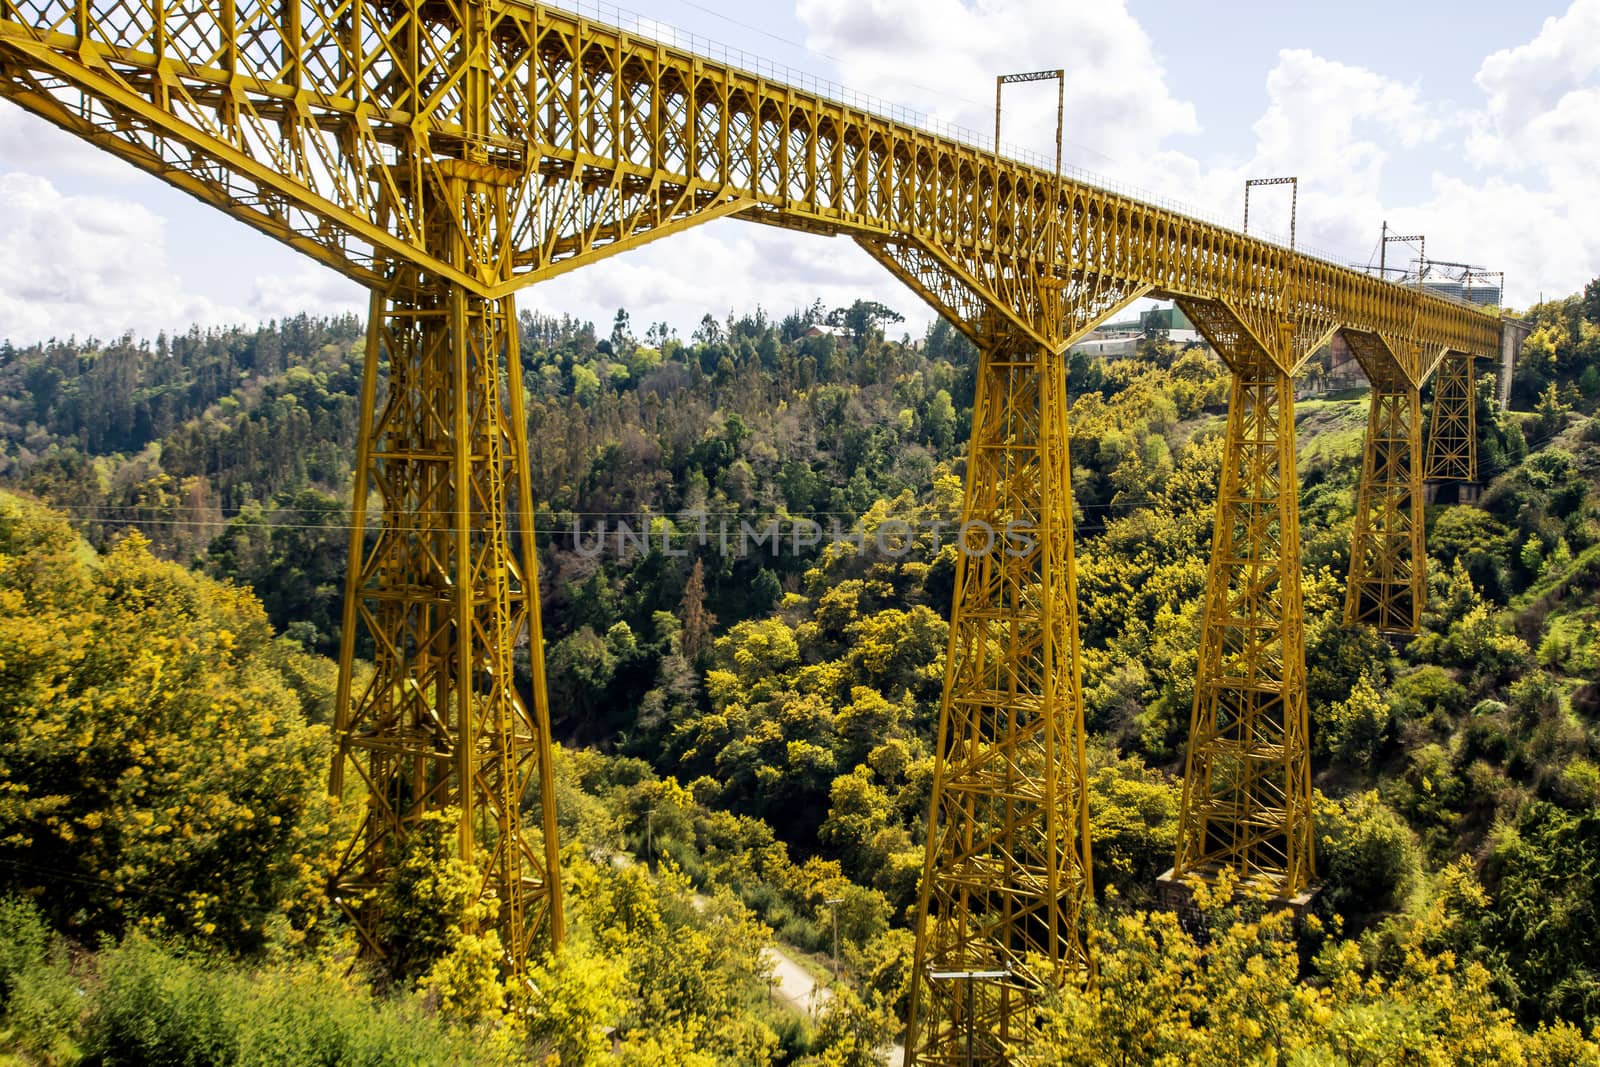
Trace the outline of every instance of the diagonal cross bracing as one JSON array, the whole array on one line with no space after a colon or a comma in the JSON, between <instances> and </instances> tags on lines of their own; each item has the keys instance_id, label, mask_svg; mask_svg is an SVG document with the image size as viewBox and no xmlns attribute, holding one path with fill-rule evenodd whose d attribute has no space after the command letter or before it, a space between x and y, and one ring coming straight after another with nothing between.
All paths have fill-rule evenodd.
<instances>
[{"instance_id":1,"label":"diagonal cross bracing","mask_svg":"<svg viewBox=\"0 0 1600 1067\"><path fill-rule=\"evenodd\" d=\"M384 258L410 258L486 296L501 295L612 245L637 245L721 204L799 229L918 240L980 268L991 291L1004 296L1042 277L1072 282L1117 276L1168 294L1227 299L1247 323L1316 316L1425 345L1490 356L1499 353L1499 322L1481 310L1400 286L1026 164L551 7L500 0L472 3L275 3L198 5L175 1L87 5L62 0L0 0L0 83L6 96L354 276L375 284ZM421 206L403 195L439 159L476 159L513 173L503 219L512 259L509 272L453 265ZM1029 322L1046 309L1035 300Z\"/></svg>"}]
</instances>

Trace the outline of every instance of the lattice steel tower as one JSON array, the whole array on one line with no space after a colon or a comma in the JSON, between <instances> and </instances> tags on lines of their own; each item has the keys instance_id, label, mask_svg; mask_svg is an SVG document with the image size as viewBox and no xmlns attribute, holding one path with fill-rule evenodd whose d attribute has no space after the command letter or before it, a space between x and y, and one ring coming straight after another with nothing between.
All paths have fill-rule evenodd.
<instances>
[{"instance_id":1,"label":"lattice steel tower","mask_svg":"<svg viewBox=\"0 0 1600 1067\"><path fill-rule=\"evenodd\" d=\"M1424 533L1420 390L1422 362L1418 346L1355 330L1344 330L1343 337L1365 373L1370 386L1369 411L1351 550L1350 578L1345 603L1345 621L1369 624L1380 632L1398 637L1418 632L1426 600L1426 555Z\"/></svg>"},{"instance_id":2,"label":"lattice steel tower","mask_svg":"<svg viewBox=\"0 0 1600 1067\"><path fill-rule=\"evenodd\" d=\"M1181 808L1178 852L1172 876L1212 878L1225 867L1285 898L1300 893L1314 876L1311 799L1292 377L1300 362L1329 336L1333 323L1315 312L1289 320L1279 314L1252 314L1224 303L1184 300L1183 309L1227 363L1233 375Z\"/></svg>"},{"instance_id":3,"label":"lattice steel tower","mask_svg":"<svg viewBox=\"0 0 1600 1067\"><path fill-rule=\"evenodd\" d=\"M339 676L333 794L363 809L362 826L345 855L335 892L373 952L383 951L374 895L405 835L428 810L459 808L458 853L487 857L481 894L492 899L510 970L522 971L541 931L558 943L562 926L527 462L526 428L513 301L539 183L527 140L534 38L528 9L484 2L176 3L121 0L93 5L42 0L0 0L0 68L5 96L369 286L372 293ZM352 654L362 634L372 643L375 670L358 681ZM529 651L533 685L519 690L513 657L522 646ZM375 538L364 538L369 499L375 499L380 519ZM542 802L527 828L522 809L536 794Z\"/></svg>"},{"instance_id":4,"label":"lattice steel tower","mask_svg":"<svg viewBox=\"0 0 1600 1067\"><path fill-rule=\"evenodd\" d=\"M1476 447L1477 441L1474 357L1468 352L1451 352L1441 361L1435 378L1429 439L1427 479L1476 482L1478 477Z\"/></svg>"}]
</instances>

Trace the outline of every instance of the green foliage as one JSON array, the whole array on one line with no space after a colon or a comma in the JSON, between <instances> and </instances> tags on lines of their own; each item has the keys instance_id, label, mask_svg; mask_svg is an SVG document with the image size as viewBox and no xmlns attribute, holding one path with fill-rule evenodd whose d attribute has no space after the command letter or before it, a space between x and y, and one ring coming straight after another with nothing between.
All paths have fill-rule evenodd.
<instances>
[{"instance_id":1,"label":"green foliage","mask_svg":"<svg viewBox=\"0 0 1600 1067\"><path fill-rule=\"evenodd\" d=\"M1410 827L1372 791L1335 801L1321 799L1316 810L1316 854L1321 885L1317 908L1326 916L1342 916L1351 928L1404 906L1408 895L1420 884L1423 876L1422 857Z\"/></svg>"},{"instance_id":2,"label":"green foliage","mask_svg":"<svg viewBox=\"0 0 1600 1067\"><path fill-rule=\"evenodd\" d=\"M99 979L83 1045L97 1062L190 1065L276 1065L290 1063L409 1065L420 1063L498 1064L515 1062L514 1052L495 1042L452 1032L426 1015L416 1000L377 1001L358 978L343 977L348 961L314 961L254 970L230 969L183 955L136 935L121 946L98 955Z\"/></svg>"},{"instance_id":3,"label":"green foliage","mask_svg":"<svg viewBox=\"0 0 1600 1067\"><path fill-rule=\"evenodd\" d=\"M1085 988L1069 983L1038 1015L1038 1033L1027 1040L1017 1062L1033 1067L1134 1067L1147 1064L1205 1067L1219 1063L1315 1065L1516 1065L1532 1063L1600 1063L1600 1050L1569 1026L1528 1035L1496 1003L1485 968L1428 952L1419 939L1404 943L1392 974L1372 973L1353 942L1331 941L1316 955L1313 981L1302 980L1299 953L1287 911L1253 921L1219 905L1229 894L1200 894L1200 905L1210 918L1208 938L1198 944L1170 913L1132 913L1097 925L1093 932L1098 968L1097 981Z\"/></svg>"},{"instance_id":4,"label":"green foliage","mask_svg":"<svg viewBox=\"0 0 1600 1067\"><path fill-rule=\"evenodd\" d=\"M0 1045L44 1064L96 1063L229 1064L335 1063L372 1065L429 1063L506 1064L519 1061L516 1034L452 1032L426 1012L419 998L379 999L341 955L320 955L263 966L234 967L166 947L137 933L70 968L64 944L47 931L36 908L19 899L0 900Z\"/></svg>"},{"instance_id":5,"label":"green foliage","mask_svg":"<svg viewBox=\"0 0 1600 1067\"><path fill-rule=\"evenodd\" d=\"M208 547L208 570L217 577L235 580L252 588L260 596L267 614L304 646L327 655L337 655L342 597L350 534L345 527L346 505L343 500L311 488L284 495L275 508L249 503L225 525Z\"/></svg>"},{"instance_id":6,"label":"green foliage","mask_svg":"<svg viewBox=\"0 0 1600 1067\"><path fill-rule=\"evenodd\" d=\"M1490 951L1503 953L1516 983L1521 1009L1526 1016L1547 1021L1564 1018L1591 1028L1600 1023L1600 877L1600 819L1591 802L1572 812L1538 801L1528 806L1514 826L1506 828L1495 840L1485 871L1485 886L1495 902L1480 931Z\"/></svg>"},{"instance_id":7,"label":"green foliage","mask_svg":"<svg viewBox=\"0 0 1600 1067\"><path fill-rule=\"evenodd\" d=\"M1149 902L1158 876L1172 864L1176 847L1180 786L1169 776L1147 767L1136 757L1107 758L1091 770L1089 782L1092 853L1096 889L1103 895L1134 903Z\"/></svg>"},{"instance_id":8,"label":"green foliage","mask_svg":"<svg viewBox=\"0 0 1600 1067\"><path fill-rule=\"evenodd\" d=\"M848 988L835 986L820 1011L813 1042L814 1054L797 1061L797 1067L876 1067L883 1062L880 1052L897 1034L896 1021L881 1004L868 1006Z\"/></svg>"},{"instance_id":9,"label":"green foliage","mask_svg":"<svg viewBox=\"0 0 1600 1067\"><path fill-rule=\"evenodd\" d=\"M521 322L554 718L561 738L630 755L559 749L555 792L573 898L569 951L508 993L472 873L442 812L416 833L386 896L398 998L355 1013L400 1010L447 1044L472 1033L486 1055L601 1062L615 1037L622 1063L861 1062L906 992L909 911L920 870L957 557L929 532L960 515L960 460L972 406L971 346L942 321L921 350L883 340L891 311L860 301L829 316L823 308L706 320L687 342L655 323L638 338L624 309L602 339L589 324L527 316ZM1600 567L1600 437L1571 429L1573 411L1593 412L1600 341L1586 297L1541 304L1513 386L1519 411L1495 412L1480 387L1482 505L1429 508L1430 597L1422 633L1397 657L1383 637L1341 619L1364 401L1332 399L1299 404L1307 673L1318 779L1321 915L1363 933L1362 949L1328 936L1309 982L1281 923L1232 915L1201 945L1139 907L1171 857L1214 515L1227 370L1200 350L1147 342L1134 360L1069 359L1085 714L1091 727L1090 812L1100 910L1100 989L1070 990L1048 1011L1040 1062L1209 1063L1594 1062L1593 1048L1571 1027L1517 1033L1500 1004L1531 1020L1591 1021L1592 808L1600 791L1600 623L1591 595ZM59 521L7 497L0 506L0 883L38 893L49 920L80 935L145 928L185 938L191 957L132 937L106 958L140 979L117 988L182 1006L185 1018L152 1008L151 1048L204 1053L271 1026L206 998L238 979L341 996L315 949L334 827L322 796L331 666L306 652L333 648L346 542L343 501L355 431L355 328L302 325L167 344L166 364L131 345L40 346L0 366L0 476L82 513L98 558ZM848 993L809 1035L763 995L768 928L806 949L828 951L836 913ZM858 537L822 536L740 556L713 550L718 528L851 516ZM588 554L572 525L598 513L647 525L651 537ZM164 568L157 556L205 560L212 574L260 586L265 601ZM77 980L47 936L20 971ZM27 1055L71 1057L90 1033L62 1013L66 1043ZM608 858L620 846L650 862L620 869ZM123 522L150 536L108 548ZM246 953L233 969L200 953Z\"/></svg>"},{"instance_id":10,"label":"green foliage","mask_svg":"<svg viewBox=\"0 0 1600 1067\"><path fill-rule=\"evenodd\" d=\"M1511 552L1512 533L1492 515L1482 510L1458 507L1443 510L1432 523L1427 540L1430 556L1443 564L1446 574L1455 566L1463 566L1471 582L1477 587L1492 594L1506 587L1507 577L1506 564Z\"/></svg>"},{"instance_id":11,"label":"green foliage","mask_svg":"<svg viewBox=\"0 0 1600 1067\"><path fill-rule=\"evenodd\" d=\"M551 645L547 654L547 670L550 681L553 707L560 710L556 718L567 732L579 733L584 723L593 720L607 705L606 695L616 673L618 664L617 643L601 636L588 626L584 626Z\"/></svg>"},{"instance_id":12,"label":"green foliage","mask_svg":"<svg viewBox=\"0 0 1600 1067\"><path fill-rule=\"evenodd\" d=\"M1422 722L1437 716L1445 721L1466 711L1467 690L1453 678L1450 672L1438 666L1426 665L1398 676L1390 689L1391 706L1397 719L1404 721Z\"/></svg>"},{"instance_id":13,"label":"green foliage","mask_svg":"<svg viewBox=\"0 0 1600 1067\"><path fill-rule=\"evenodd\" d=\"M624 1011L625 960L599 952L587 938L568 945L559 956L547 959L531 970L528 978L530 987L528 1033L532 1046L546 1055L556 1054L560 1063L575 1067L602 1062L610 1050L604 1031L615 1024Z\"/></svg>"},{"instance_id":14,"label":"green foliage","mask_svg":"<svg viewBox=\"0 0 1600 1067\"><path fill-rule=\"evenodd\" d=\"M1519 637L1504 632L1491 617L1488 605L1473 608L1466 617L1452 627L1446 637L1443 648L1446 657L1453 659L1457 666L1474 666L1486 675L1500 679L1508 679L1529 664L1531 657L1527 644Z\"/></svg>"},{"instance_id":15,"label":"green foliage","mask_svg":"<svg viewBox=\"0 0 1600 1067\"><path fill-rule=\"evenodd\" d=\"M1391 651L1387 642L1370 627L1345 623L1342 618L1343 581L1324 571L1307 584L1308 602L1321 610L1307 626L1307 687L1311 707L1350 701L1363 683L1375 694L1386 685ZM1328 751L1335 747L1330 741Z\"/></svg>"},{"instance_id":16,"label":"green foliage","mask_svg":"<svg viewBox=\"0 0 1600 1067\"><path fill-rule=\"evenodd\" d=\"M1548 439L1565 427L1567 415L1570 410L1553 382L1540 396L1535 408L1534 428L1539 438Z\"/></svg>"},{"instance_id":17,"label":"green foliage","mask_svg":"<svg viewBox=\"0 0 1600 1067\"><path fill-rule=\"evenodd\" d=\"M478 857L462 858L459 843L460 811L452 807L429 812L407 834L400 856L377 897L382 918L379 935L386 948L385 963L392 978L413 981L435 1001L444 1015L473 1024L498 1018L505 1007L506 993L498 978L504 951L496 931L482 929L497 914L497 900L482 893L484 881Z\"/></svg>"},{"instance_id":18,"label":"green foliage","mask_svg":"<svg viewBox=\"0 0 1600 1067\"><path fill-rule=\"evenodd\" d=\"M668 863L655 879L640 866L595 865L569 851L566 866L572 879L571 907L581 936L573 962L543 973L554 980L550 992L535 994L532 1031L581 1063L593 1062L598 1053L591 1023L621 1007L615 1026L625 1049L638 1044L652 1049L692 1047L715 1062L769 1063L778 1043L777 1032L752 1008L757 997L764 996L769 965L763 954L769 932L726 890L709 899L696 896L687 879ZM557 1008L552 999L557 991L571 988L580 999ZM637 1063L637 1049L624 1058Z\"/></svg>"},{"instance_id":19,"label":"green foliage","mask_svg":"<svg viewBox=\"0 0 1600 1067\"><path fill-rule=\"evenodd\" d=\"M1317 750L1347 764L1366 765L1371 763L1387 737L1391 720L1390 706L1380 693L1372 672L1363 672L1345 698L1320 706L1314 724L1313 741Z\"/></svg>"},{"instance_id":20,"label":"green foliage","mask_svg":"<svg viewBox=\"0 0 1600 1067\"><path fill-rule=\"evenodd\" d=\"M76 1063L80 1053L74 1041L83 1016L79 990L69 967L64 945L48 931L36 907L17 896L0 898L0 1048L12 1048L35 1061L48 1065Z\"/></svg>"},{"instance_id":21,"label":"green foliage","mask_svg":"<svg viewBox=\"0 0 1600 1067\"><path fill-rule=\"evenodd\" d=\"M323 908L322 887L335 837L323 783L329 758L327 730L308 724L293 685L278 667L282 654L258 602L244 590L214 583L152 558L143 539L132 534L100 561L63 527L11 497L0 499L0 887L48 890L40 899L52 921L87 936L139 926L210 939L240 950L313 926Z\"/></svg>"}]
</instances>

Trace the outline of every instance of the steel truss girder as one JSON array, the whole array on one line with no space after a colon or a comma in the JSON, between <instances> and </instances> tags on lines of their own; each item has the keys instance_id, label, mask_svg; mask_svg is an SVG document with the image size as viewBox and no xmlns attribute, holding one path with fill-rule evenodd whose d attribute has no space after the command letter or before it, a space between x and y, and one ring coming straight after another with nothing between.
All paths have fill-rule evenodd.
<instances>
[{"instance_id":1,"label":"steel truss girder","mask_svg":"<svg viewBox=\"0 0 1600 1067\"><path fill-rule=\"evenodd\" d=\"M1478 481L1477 450L1476 403L1473 354L1459 351L1447 351L1439 361L1435 380L1427 450L1426 479L1459 481L1473 483Z\"/></svg>"},{"instance_id":2,"label":"steel truss girder","mask_svg":"<svg viewBox=\"0 0 1600 1067\"><path fill-rule=\"evenodd\" d=\"M990 316L1002 316L1013 330L1021 333L1056 356L1097 325L1150 291L1150 286L1124 277L1097 275L1072 279L1041 278L1025 274L1026 263L1003 263L951 253L923 240L857 237L857 244L940 313L980 348L991 340L986 323Z\"/></svg>"},{"instance_id":3,"label":"steel truss girder","mask_svg":"<svg viewBox=\"0 0 1600 1067\"><path fill-rule=\"evenodd\" d=\"M717 207L798 229L923 241L962 262L1010 264L1014 281L1120 278L1167 293L1228 301L1246 319L1330 317L1343 325L1489 357L1500 352L1500 322L1481 312L1049 172L554 8L513 0L310 3L306 0L101 0L0 0L0 93L370 285L381 284L384 261L405 258L491 299L553 274L565 260L580 260ZM433 238L423 204L404 192L421 188L428 171L450 161L491 169L505 182L510 264L455 264Z\"/></svg>"},{"instance_id":4,"label":"steel truss girder","mask_svg":"<svg viewBox=\"0 0 1600 1067\"><path fill-rule=\"evenodd\" d=\"M1405 635L1418 633L1426 598L1426 556L1423 504L1421 406L1417 382L1421 353L1392 344L1379 335L1346 330L1342 334L1366 374L1371 387L1361 478L1358 489L1344 617L1346 622L1369 624L1382 633Z\"/></svg>"},{"instance_id":5,"label":"steel truss girder","mask_svg":"<svg viewBox=\"0 0 1600 1067\"><path fill-rule=\"evenodd\" d=\"M349 570L346 584L331 795L363 807L361 826L341 860L334 892L371 954L384 955L383 920L377 898L410 833L426 813L448 807L459 809L458 854L483 865L479 896L490 908L510 973L523 974L540 938L558 948L563 930L548 711L544 673L522 379L514 301L481 299L452 282L403 262L395 265L386 288L373 294L366 352ZM505 190L459 177L443 189L434 220L454 232L439 243L456 247L457 263L488 254L502 232L491 224ZM353 652L360 632L369 635L375 648L373 673L356 689ZM514 656L526 642L532 670L531 702L516 686ZM368 497L377 494L382 521L369 545L366 528ZM523 810L538 795L535 830L524 827Z\"/></svg>"},{"instance_id":6,"label":"steel truss girder","mask_svg":"<svg viewBox=\"0 0 1600 1067\"><path fill-rule=\"evenodd\" d=\"M1223 303L1184 300L1184 310L1232 368L1232 385L1181 807L1175 877L1212 878L1223 868L1279 897L1292 898L1315 878L1293 400L1291 370L1328 325L1318 320L1250 325Z\"/></svg>"}]
</instances>

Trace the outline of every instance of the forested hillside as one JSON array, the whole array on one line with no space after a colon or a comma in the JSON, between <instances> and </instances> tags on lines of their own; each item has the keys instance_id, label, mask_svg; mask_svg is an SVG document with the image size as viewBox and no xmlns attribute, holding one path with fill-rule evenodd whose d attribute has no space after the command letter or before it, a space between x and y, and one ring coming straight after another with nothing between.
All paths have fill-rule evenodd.
<instances>
[{"instance_id":1,"label":"forested hillside","mask_svg":"<svg viewBox=\"0 0 1600 1067\"><path fill-rule=\"evenodd\" d=\"M656 325L637 337L624 311L609 329L525 315L522 325L559 792L573 947L527 990L502 987L457 889L471 873L425 833L390 892L413 949L386 970L349 970L350 939L323 889L346 819L322 797L347 531L362 324L338 319L140 342L0 346L0 530L0 893L0 1046L31 1062L144 1062L162 1050L205 1049L183 1063L262 1059L311 1004L322 1023L296 1050L338 1061L605 1062L611 1033L624 1063L871 1063L903 1002L950 605L973 355L947 325L894 342L891 310L866 304L705 322L687 341ZM1151 338L1127 361L1071 360L1072 447L1094 830L1098 983L1047 1006L1033 1064L1600 1064L1600 753L1600 280L1583 295L1539 305L1505 412L1479 389L1481 501L1428 507L1430 600L1422 634L1402 648L1341 618L1366 397L1338 394L1298 404L1307 637L1322 889L1305 928L1218 899L1199 941L1152 908L1154 878L1171 863L1228 379L1207 353ZM835 899L845 980L825 1017L805 1024L768 1001L763 945L829 951Z\"/></svg>"}]
</instances>

